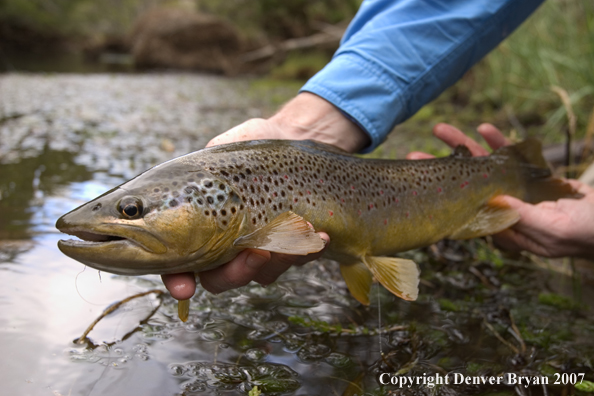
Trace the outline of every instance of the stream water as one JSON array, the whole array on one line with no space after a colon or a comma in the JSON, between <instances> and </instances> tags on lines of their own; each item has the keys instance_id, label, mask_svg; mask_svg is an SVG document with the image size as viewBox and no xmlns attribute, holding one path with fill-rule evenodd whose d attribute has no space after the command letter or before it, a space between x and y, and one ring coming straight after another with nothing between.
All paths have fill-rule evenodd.
<instances>
[{"instance_id":1,"label":"stream water","mask_svg":"<svg viewBox=\"0 0 594 396\"><path fill-rule=\"evenodd\" d=\"M371 307L362 307L348 293L334 263L319 261L290 271L267 289L254 284L215 296L200 289L192 300L190 319L184 324L177 317L176 302L166 293L155 292L124 304L102 320L80 343L74 342L109 305L141 292L165 290L158 276L126 277L96 272L62 255L55 245L61 237L53 226L59 216L157 163L202 148L211 137L249 118L265 116L280 97L291 94L278 88L262 90L248 80L186 74L111 75L11 74L0 75L0 280L0 382L4 394L18 395L221 395L245 394L256 385L265 394L323 395L404 394L398 387L382 387L378 377L383 372L409 376L450 372L494 374L511 371L528 375L552 375L556 372L582 372L592 380L594 322L590 307L591 291L578 280L521 261L503 262L485 243L473 242L463 245L441 244L433 249L411 253L425 271L419 302L401 302L384 290L374 287ZM492 389L505 394L554 394L567 391L566 387L530 388L503 386ZM481 393L486 388L455 386L438 388L440 394ZM437 388L419 386L405 394L432 394ZM381 310L382 333L378 336L378 306Z\"/></svg>"}]
</instances>

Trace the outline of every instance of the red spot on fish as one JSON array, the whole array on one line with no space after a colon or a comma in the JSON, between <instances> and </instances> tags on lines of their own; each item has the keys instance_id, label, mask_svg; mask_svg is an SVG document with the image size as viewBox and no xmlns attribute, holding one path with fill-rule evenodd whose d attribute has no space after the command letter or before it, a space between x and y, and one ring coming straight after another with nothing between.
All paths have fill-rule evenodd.
<instances>
[{"instance_id":1,"label":"red spot on fish","mask_svg":"<svg viewBox=\"0 0 594 396\"><path fill-rule=\"evenodd\" d=\"M308 189L307 192L307 194L311 195L311 193Z\"/></svg>"},{"instance_id":2,"label":"red spot on fish","mask_svg":"<svg viewBox=\"0 0 594 396\"><path fill-rule=\"evenodd\" d=\"M330 216L333 216L333 211L329 211L331 210L328 211Z\"/></svg>"},{"instance_id":3,"label":"red spot on fish","mask_svg":"<svg viewBox=\"0 0 594 396\"><path fill-rule=\"evenodd\" d=\"M288 179L288 175L284 175L284 178L287 179Z\"/></svg>"},{"instance_id":4,"label":"red spot on fish","mask_svg":"<svg viewBox=\"0 0 594 396\"><path fill-rule=\"evenodd\" d=\"M355 190L355 187L351 185L351 189L354 190Z\"/></svg>"},{"instance_id":5,"label":"red spot on fish","mask_svg":"<svg viewBox=\"0 0 594 396\"><path fill-rule=\"evenodd\" d=\"M388 220L386 219L384 219L384 225L387 225Z\"/></svg>"},{"instance_id":6,"label":"red spot on fish","mask_svg":"<svg viewBox=\"0 0 594 396\"><path fill-rule=\"evenodd\" d=\"M382 190L380 190L380 194L383 195L384 195L384 191Z\"/></svg>"},{"instance_id":7,"label":"red spot on fish","mask_svg":"<svg viewBox=\"0 0 594 396\"><path fill-rule=\"evenodd\" d=\"M418 195L417 191L412 191L412 193L415 197L416 196Z\"/></svg>"},{"instance_id":8,"label":"red spot on fish","mask_svg":"<svg viewBox=\"0 0 594 396\"><path fill-rule=\"evenodd\" d=\"M374 208L374 204L369 204L369 208L372 209Z\"/></svg>"},{"instance_id":9,"label":"red spot on fish","mask_svg":"<svg viewBox=\"0 0 594 396\"><path fill-rule=\"evenodd\" d=\"M303 167L301 166L298 168L301 170L303 170Z\"/></svg>"},{"instance_id":10,"label":"red spot on fish","mask_svg":"<svg viewBox=\"0 0 594 396\"><path fill-rule=\"evenodd\" d=\"M255 176L253 179L254 182L257 182L258 180L257 176L256 178Z\"/></svg>"},{"instance_id":11,"label":"red spot on fish","mask_svg":"<svg viewBox=\"0 0 594 396\"><path fill-rule=\"evenodd\" d=\"M362 213L361 210L358 210L358 214L360 217Z\"/></svg>"},{"instance_id":12,"label":"red spot on fish","mask_svg":"<svg viewBox=\"0 0 594 396\"><path fill-rule=\"evenodd\" d=\"M323 179L319 179L319 182L323 184L324 183Z\"/></svg>"},{"instance_id":13,"label":"red spot on fish","mask_svg":"<svg viewBox=\"0 0 594 396\"><path fill-rule=\"evenodd\" d=\"M408 218L409 216L409 212L406 212L405 216Z\"/></svg>"},{"instance_id":14,"label":"red spot on fish","mask_svg":"<svg viewBox=\"0 0 594 396\"><path fill-rule=\"evenodd\" d=\"M437 191L439 192L437 193L441 193L443 191L441 187L438 187Z\"/></svg>"},{"instance_id":15,"label":"red spot on fish","mask_svg":"<svg viewBox=\"0 0 594 396\"><path fill-rule=\"evenodd\" d=\"M395 197L393 199L395 203L398 203L399 201L399 199Z\"/></svg>"},{"instance_id":16,"label":"red spot on fish","mask_svg":"<svg viewBox=\"0 0 594 396\"><path fill-rule=\"evenodd\" d=\"M342 198L341 197L341 202L343 203L346 201Z\"/></svg>"},{"instance_id":17,"label":"red spot on fish","mask_svg":"<svg viewBox=\"0 0 594 396\"><path fill-rule=\"evenodd\" d=\"M294 198L294 202L297 203L298 202L298 198Z\"/></svg>"},{"instance_id":18,"label":"red spot on fish","mask_svg":"<svg viewBox=\"0 0 594 396\"><path fill-rule=\"evenodd\" d=\"M488 174L486 173L484 173L483 176L484 178L488 178Z\"/></svg>"},{"instance_id":19,"label":"red spot on fish","mask_svg":"<svg viewBox=\"0 0 594 396\"><path fill-rule=\"evenodd\" d=\"M276 197L277 197L277 192L273 192L273 196Z\"/></svg>"}]
</instances>

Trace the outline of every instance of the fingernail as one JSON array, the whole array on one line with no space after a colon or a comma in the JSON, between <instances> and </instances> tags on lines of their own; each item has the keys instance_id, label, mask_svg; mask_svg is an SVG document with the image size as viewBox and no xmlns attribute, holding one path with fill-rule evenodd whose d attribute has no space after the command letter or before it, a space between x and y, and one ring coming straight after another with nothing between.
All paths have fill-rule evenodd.
<instances>
[{"instance_id":1,"label":"fingernail","mask_svg":"<svg viewBox=\"0 0 594 396\"><path fill-rule=\"evenodd\" d=\"M254 253L250 253L246 259L246 265L253 268L258 268L265 264L268 260L268 258L258 254Z\"/></svg>"}]
</instances>

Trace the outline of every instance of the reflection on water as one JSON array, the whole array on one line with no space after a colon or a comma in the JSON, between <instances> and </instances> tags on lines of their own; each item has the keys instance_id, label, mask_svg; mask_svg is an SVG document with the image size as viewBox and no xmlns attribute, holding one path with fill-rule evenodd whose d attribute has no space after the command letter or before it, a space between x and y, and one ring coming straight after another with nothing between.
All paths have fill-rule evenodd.
<instances>
[{"instance_id":1,"label":"reflection on water","mask_svg":"<svg viewBox=\"0 0 594 396\"><path fill-rule=\"evenodd\" d=\"M248 82L189 75L118 76L74 76L10 75L0 76L0 272L4 286L0 292L0 349L3 389L19 395L199 395L246 394L254 385L267 394L320 395L402 394L397 387L380 387L379 374L386 372L410 377L458 372L468 375L496 375L507 371L532 375L551 375L556 372L583 372L592 381L594 323L591 310L572 298L552 293L555 282L570 285L572 280L535 267L526 261L501 261L485 243L441 244L433 249L409 253L424 269L420 300L414 303L399 300L383 289L374 287L371 307L363 307L349 296L335 264L321 261L288 271L278 282L265 288L255 284L214 296L200 289L192 300L190 318L185 324L178 320L176 302L167 294L151 294L124 304L99 322L82 345L74 342L108 305L132 295L163 287L158 276L122 277L90 270L62 255L55 246L59 237L53 226L57 217L154 164L204 145L209 138L246 118L266 113L262 98L251 95ZM528 391L508 386L488 387L457 385L437 389L414 387L413 394L465 394L489 391L525 395ZM572 389L550 386L545 394L562 394ZM584 289L582 301L591 301L591 291ZM381 332L378 336L378 309L381 305ZM543 395L542 387L529 392Z\"/></svg>"}]
</instances>

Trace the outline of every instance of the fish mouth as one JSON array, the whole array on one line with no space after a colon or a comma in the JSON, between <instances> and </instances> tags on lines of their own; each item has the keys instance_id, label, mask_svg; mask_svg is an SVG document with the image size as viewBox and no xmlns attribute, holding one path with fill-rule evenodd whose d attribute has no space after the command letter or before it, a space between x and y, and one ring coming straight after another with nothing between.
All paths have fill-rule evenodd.
<instances>
[{"instance_id":1,"label":"fish mouth","mask_svg":"<svg viewBox=\"0 0 594 396\"><path fill-rule=\"evenodd\" d=\"M64 253L76 259L78 258L70 254L77 250L91 251L96 250L99 255L101 250L111 250L117 247L128 249L141 249L149 253L162 254L168 251L167 247L156 237L149 232L138 226L129 224L117 223L104 223L90 227L70 225L66 223L62 218L57 222L56 227L62 232L73 236L79 239L75 239L59 240L58 245Z\"/></svg>"},{"instance_id":2,"label":"fish mouth","mask_svg":"<svg viewBox=\"0 0 594 396\"><path fill-rule=\"evenodd\" d=\"M107 234L91 232L87 230L77 229L71 229L69 230L60 230L60 231L73 236L77 237L79 239L74 239L60 240L59 243L63 245L76 247L81 246L99 246L108 243L124 241L128 241L134 243L132 240L128 240L127 238L119 236Z\"/></svg>"}]
</instances>

